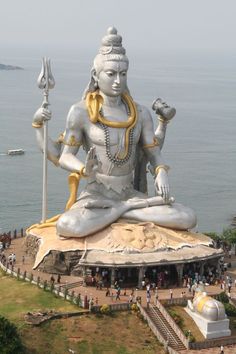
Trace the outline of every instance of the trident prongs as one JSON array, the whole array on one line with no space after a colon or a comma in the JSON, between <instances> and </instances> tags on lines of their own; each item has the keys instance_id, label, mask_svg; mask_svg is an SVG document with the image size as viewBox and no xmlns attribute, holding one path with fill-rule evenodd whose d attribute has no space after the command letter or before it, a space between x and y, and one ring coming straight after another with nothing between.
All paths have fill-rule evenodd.
<instances>
[{"instance_id":1,"label":"trident prongs","mask_svg":"<svg viewBox=\"0 0 236 354\"><path fill-rule=\"evenodd\" d=\"M51 71L50 59L45 57L42 60L42 66L41 71L38 78L37 83L39 88L44 90L44 97L43 106L46 108L49 104L48 98L49 92L49 90L53 88L55 85L55 81Z\"/></svg>"}]
</instances>

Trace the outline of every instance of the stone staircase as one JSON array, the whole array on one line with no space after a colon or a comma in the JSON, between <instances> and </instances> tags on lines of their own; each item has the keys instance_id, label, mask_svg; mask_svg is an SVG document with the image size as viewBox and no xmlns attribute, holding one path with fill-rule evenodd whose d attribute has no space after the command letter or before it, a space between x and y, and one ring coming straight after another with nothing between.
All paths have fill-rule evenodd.
<instances>
[{"instance_id":1,"label":"stone staircase","mask_svg":"<svg viewBox=\"0 0 236 354\"><path fill-rule=\"evenodd\" d=\"M171 326L161 313L157 306L149 304L151 305L148 306L150 307L145 309L148 315L156 327L159 332L166 341L168 341L168 346L178 351L185 350L186 350L186 347L174 331Z\"/></svg>"}]
</instances>

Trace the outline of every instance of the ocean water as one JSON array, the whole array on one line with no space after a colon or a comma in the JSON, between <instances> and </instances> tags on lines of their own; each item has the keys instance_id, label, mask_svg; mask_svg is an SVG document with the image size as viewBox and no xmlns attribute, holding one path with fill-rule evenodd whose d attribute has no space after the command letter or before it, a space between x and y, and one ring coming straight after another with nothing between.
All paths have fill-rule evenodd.
<instances>
[{"instance_id":1,"label":"ocean water","mask_svg":"<svg viewBox=\"0 0 236 354\"><path fill-rule=\"evenodd\" d=\"M167 164L171 166L170 175L171 193L177 201L193 208L198 216L197 230L201 232L212 231L220 232L231 224L232 217L236 215L236 102L235 98L236 86L236 73L233 59L223 55L204 54L192 55L170 55L164 54L143 59L136 53L130 56L129 87L133 98L151 109L153 99L160 97L176 107L177 115L169 125L163 151L163 155ZM34 129L31 127L32 117L42 101L42 93L37 87L36 81L41 67L40 56L21 53L4 56L4 63L23 66L23 71L0 71L0 123L0 232L31 225L41 219L42 179L42 156L37 147ZM72 104L79 99L88 82L92 56L72 59L64 55L52 57L52 69L57 84L50 94L51 108L53 115L49 125L49 135L55 139L64 129L67 112ZM48 181L48 216L52 216L63 211L68 195L67 179L68 173L49 162ZM6 156L5 151L20 148L26 151L24 156ZM149 193L153 194L152 180L150 179ZM152 114L155 125L156 117Z\"/></svg>"}]
</instances>

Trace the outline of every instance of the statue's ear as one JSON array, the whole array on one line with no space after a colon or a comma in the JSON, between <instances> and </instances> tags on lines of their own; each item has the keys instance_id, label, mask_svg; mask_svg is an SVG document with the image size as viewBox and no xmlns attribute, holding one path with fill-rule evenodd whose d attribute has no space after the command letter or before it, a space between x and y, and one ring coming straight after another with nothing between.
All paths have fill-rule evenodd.
<instances>
[{"instance_id":1,"label":"statue's ear","mask_svg":"<svg viewBox=\"0 0 236 354\"><path fill-rule=\"evenodd\" d=\"M95 68L92 68L91 72L91 76L95 83L96 82L98 81L98 78Z\"/></svg>"},{"instance_id":2,"label":"statue's ear","mask_svg":"<svg viewBox=\"0 0 236 354\"><path fill-rule=\"evenodd\" d=\"M90 72L90 80L83 94L82 98L85 99L88 92L93 92L97 90L98 86L97 81L98 83L98 81L95 68L93 66Z\"/></svg>"}]
</instances>

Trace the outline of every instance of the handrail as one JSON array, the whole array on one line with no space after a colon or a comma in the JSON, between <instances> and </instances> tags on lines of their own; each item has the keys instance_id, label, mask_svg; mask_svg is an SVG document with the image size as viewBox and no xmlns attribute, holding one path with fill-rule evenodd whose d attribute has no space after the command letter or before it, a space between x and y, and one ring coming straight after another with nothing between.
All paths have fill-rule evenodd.
<instances>
[{"instance_id":1,"label":"handrail","mask_svg":"<svg viewBox=\"0 0 236 354\"><path fill-rule=\"evenodd\" d=\"M167 332L167 340L168 338L168 337L172 337L172 338L177 345L179 344L177 338L176 340L176 336L171 331L173 331L173 329L170 325L171 330L170 330L166 324L163 320L163 319L156 310L153 306L153 305L150 304L150 307L152 310L157 316L159 320L165 328ZM180 337L179 340L181 341ZM178 338L178 335L177 336Z\"/></svg>"},{"instance_id":2,"label":"handrail","mask_svg":"<svg viewBox=\"0 0 236 354\"><path fill-rule=\"evenodd\" d=\"M164 307L160 302L158 299L155 306L159 309L162 314L163 315L174 330L174 331L183 343L188 350L189 347L189 341L185 336L181 329L178 326L173 319L169 314Z\"/></svg>"}]
</instances>

